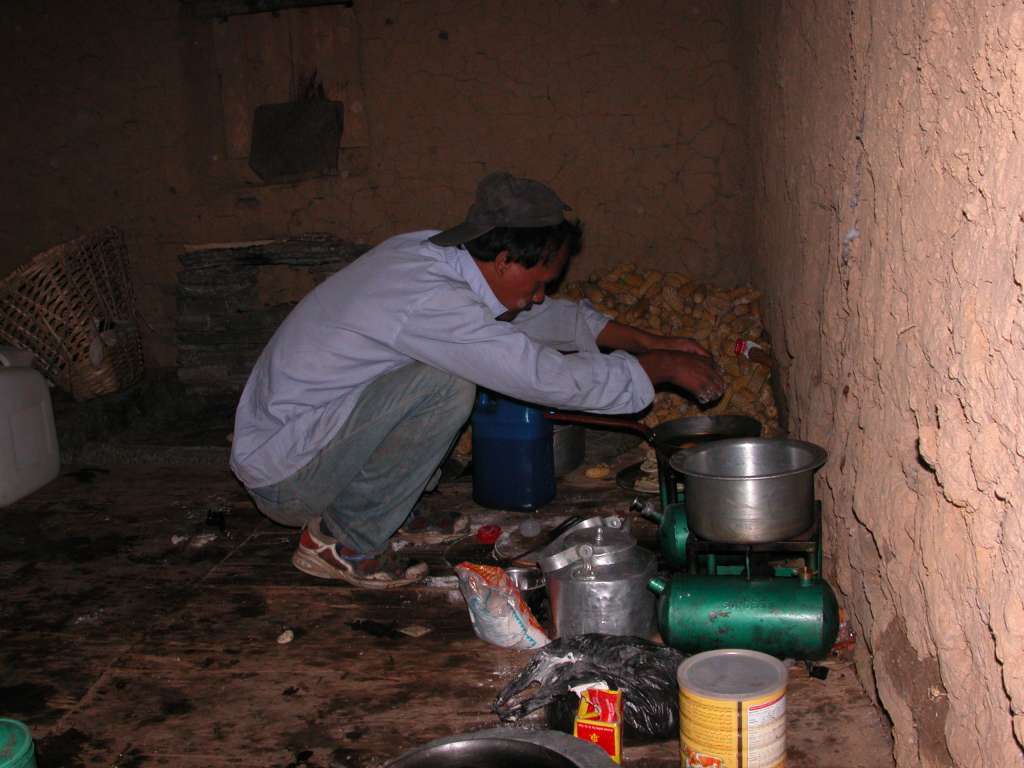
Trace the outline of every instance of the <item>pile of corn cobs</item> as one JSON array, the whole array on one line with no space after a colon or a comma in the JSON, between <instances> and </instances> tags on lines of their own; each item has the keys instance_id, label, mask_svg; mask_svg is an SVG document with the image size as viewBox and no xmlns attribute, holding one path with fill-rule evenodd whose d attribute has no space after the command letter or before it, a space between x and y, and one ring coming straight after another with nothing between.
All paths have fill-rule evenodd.
<instances>
[{"instance_id":1,"label":"pile of corn cobs","mask_svg":"<svg viewBox=\"0 0 1024 768\"><path fill-rule=\"evenodd\" d=\"M770 356L770 347L761 322L759 292L749 287L725 290L698 283L683 274L646 270L624 262L603 275L594 272L589 279L564 286L559 295L575 300L587 299L600 311L623 323L662 335L691 337L708 349L725 371L727 388L720 400L705 409L678 394L661 392L656 395L653 408L642 421L650 427L672 419L699 414L734 414L751 416L762 422L764 436L779 435L778 412L771 386L769 367L737 355L734 350L737 340L753 341Z\"/></svg>"}]
</instances>

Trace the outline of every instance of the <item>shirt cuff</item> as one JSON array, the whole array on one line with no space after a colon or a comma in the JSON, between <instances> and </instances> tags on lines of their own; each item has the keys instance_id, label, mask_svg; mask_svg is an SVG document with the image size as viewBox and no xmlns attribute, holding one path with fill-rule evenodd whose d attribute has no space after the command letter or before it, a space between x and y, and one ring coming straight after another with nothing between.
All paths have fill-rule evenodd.
<instances>
[{"instance_id":1,"label":"shirt cuff","mask_svg":"<svg viewBox=\"0 0 1024 768\"><path fill-rule=\"evenodd\" d=\"M632 397L636 406L633 412L642 411L653 403L655 392L653 384L636 357L629 353L621 350L610 352L610 356L624 360L628 368L632 384Z\"/></svg>"},{"instance_id":2,"label":"shirt cuff","mask_svg":"<svg viewBox=\"0 0 1024 768\"><path fill-rule=\"evenodd\" d=\"M612 319L611 317L595 309L590 301L586 299L581 299L578 303L580 313L586 325L590 329L596 345L596 339Z\"/></svg>"}]
</instances>

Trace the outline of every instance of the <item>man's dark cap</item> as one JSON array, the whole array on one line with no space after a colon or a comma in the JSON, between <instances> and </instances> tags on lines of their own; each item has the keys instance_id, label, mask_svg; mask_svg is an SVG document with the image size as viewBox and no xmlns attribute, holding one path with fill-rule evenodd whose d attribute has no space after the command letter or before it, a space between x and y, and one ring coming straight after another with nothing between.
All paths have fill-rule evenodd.
<instances>
[{"instance_id":1,"label":"man's dark cap","mask_svg":"<svg viewBox=\"0 0 1024 768\"><path fill-rule=\"evenodd\" d=\"M470 208L464 222L429 238L432 243L443 246L454 246L468 242L498 227L518 228L556 226L564 221L564 211L572 209L548 186L531 179L515 177L506 172L495 172L484 177L478 184L475 201Z\"/></svg>"}]
</instances>

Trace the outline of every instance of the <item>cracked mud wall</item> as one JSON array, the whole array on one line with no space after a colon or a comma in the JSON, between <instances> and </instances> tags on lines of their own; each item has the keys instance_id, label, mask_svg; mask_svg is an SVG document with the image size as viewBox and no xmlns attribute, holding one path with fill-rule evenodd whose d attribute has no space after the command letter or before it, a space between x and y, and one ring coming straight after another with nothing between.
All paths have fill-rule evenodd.
<instances>
[{"instance_id":1,"label":"cracked mud wall","mask_svg":"<svg viewBox=\"0 0 1024 768\"><path fill-rule=\"evenodd\" d=\"M748 74L755 218L754 281L772 297L767 318L783 368L793 434L826 445L831 456L817 483L827 511L828 574L858 629L858 675L891 719L899 766L1016 766L1024 764L1024 508L1024 311L1024 154L1020 144L1024 122L1024 7L1015 2L854 2L773 2L750 8L744 27L752 53Z\"/></svg>"},{"instance_id":2,"label":"cracked mud wall","mask_svg":"<svg viewBox=\"0 0 1024 768\"><path fill-rule=\"evenodd\" d=\"M750 276L745 246L749 222L732 3L589 0L577 3L357 0L353 9L330 6L201 22L186 15L179 0L138 3L103 0L89 3L19 3L5 11L3 146L6 172L0 179L0 277L44 248L107 224L122 226L134 253L149 365L173 365L176 259L186 244L245 241L319 231L370 244L400 231L453 224L462 219L480 175L501 168L549 181L587 224L587 253L575 274L625 260L734 285ZM339 174L292 184L261 185L235 150L245 146L248 114L225 96L239 92L265 103L288 100L287 79L270 81L301 58L342 93L356 141L343 142Z\"/></svg>"}]
</instances>

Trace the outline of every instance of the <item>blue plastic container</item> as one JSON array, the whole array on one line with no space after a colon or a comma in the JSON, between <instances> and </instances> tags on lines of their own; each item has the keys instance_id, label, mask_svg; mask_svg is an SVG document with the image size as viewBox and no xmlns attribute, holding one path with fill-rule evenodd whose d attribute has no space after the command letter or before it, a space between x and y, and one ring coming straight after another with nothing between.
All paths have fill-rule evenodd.
<instances>
[{"instance_id":1,"label":"blue plastic container","mask_svg":"<svg viewBox=\"0 0 1024 768\"><path fill-rule=\"evenodd\" d=\"M487 508L530 511L547 504L555 496L555 486L552 422L544 418L544 409L490 393L481 389L478 393L472 419L473 465L473 498L476 503Z\"/></svg>"}]
</instances>

